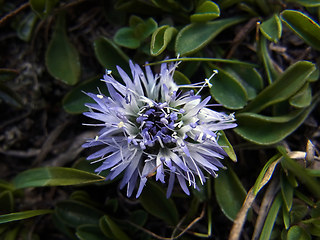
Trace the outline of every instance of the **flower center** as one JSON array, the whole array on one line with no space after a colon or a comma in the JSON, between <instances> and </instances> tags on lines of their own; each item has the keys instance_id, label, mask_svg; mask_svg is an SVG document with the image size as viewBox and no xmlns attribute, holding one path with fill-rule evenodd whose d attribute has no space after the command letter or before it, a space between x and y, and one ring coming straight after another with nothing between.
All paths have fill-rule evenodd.
<instances>
[{"instance_id":1,"label":"flower center","mask_svg":"<svg viewBox=\"0 0 320 240\"><path fill-rule=\"evenodd\" d=\"M178 119L178 115L179 111L172 109L165 103L159 103L152 106L145 106L140 110L139 117L137 117L136 121L139 125L141 139L140 146L143 150L147 147L155 148L155 145L159 145L163 148L164 147L170 147L171 143L176 143L175 134L175 124Z\"/></svg>"}]
</instances>

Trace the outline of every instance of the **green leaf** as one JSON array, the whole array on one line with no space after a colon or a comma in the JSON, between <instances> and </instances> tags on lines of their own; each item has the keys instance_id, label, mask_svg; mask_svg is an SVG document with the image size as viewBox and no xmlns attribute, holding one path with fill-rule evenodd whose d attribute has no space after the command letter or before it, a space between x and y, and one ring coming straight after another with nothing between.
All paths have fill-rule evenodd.
<instances>
[{"instance_id":1,"label":"green leaf","mask_svg":"<svg viewBox=\"0 0 320 240\"><path fill-rule=\"evenodd\" d=\"M281 14L281 16L282 20L286 23L288 27L300 37L309 45L316 49L316 50L320 50L320 28L319 24L301 12L293 10L284 10Z\"/></svg>"},{"instance_id":2,"label":"green leaf","mask_svg":"<svg viewBox=\"0 0 320 240\"><path fill-rule=\"evenodd\" d=\"M148 37L157 29L158 25L156 21L152 18L148 18L148 19L138 24L134 27L134 36L142 42L144 40Z\"/></svg>"},{"instance_id":3,"label":"green leaf","mask_svg":"<svg viewBox=\"0 0 320 240\"><path fill-rule=\"evenodd\" d=\"M105 239L105 237L98 226L96 225L90 224L86 224L84 225L80 225L76 230L76 236L81 240L98 240Z\"/></svg>"},{"instance_id":4,"label":"green leaf","mask_svg":"<svg viewBox=\"0 0 320 240\"><path fill-rule=\"evenodd\" d=\"M53 35L46 52L46 64L49 72L52 76L61 81L69 85L73 85L77 83L80 77L80 64L79 55L77 50L70 42L67 36L65 22L65 15L59 15L57 21Z\"/></svg>"},{"instance_id":5,"label":"green leaf","mask_svg":"<svg viewBox=\"0 0 320 240\"><path fill-rule=\"evenodd\" d=\"M320 4L319 0L286 0L289 2L294 2L299 4L305 7L319 7L320 5Z\"/></svg>"},{"instance_id":6,"label":"green leaf","mask_svg":"<svg viewBox=\"0 0 320 240\"><path fill-rule=\"evenodd\" d=\"M271 235L272 230L274 225L280 208L282 203L280 194L278 194L276 198L274 200L266 218L261 234L259 240L269 240Z\"/></svg>"},{"instance_id":7,"label":"green leaf","mask_svg":"<svg viewBox=\"0 0 320 240\"><path fill-rule=\"evenodd\" d=\"M15 107L20 108L22 107L22 101L16 93L11 89L5 85L1 83L0 84L0 99L1 99L8 104Z\"/></svg>"},{"instance_id":8,"label":"green leaf","mask_svg":"<svg viewBox=\"0 0 320 240\"><path fill-rule=\"evenodd\" d=\"M157 56L161 54L166 48L167 46L170 42L173 37L177 32L177 30L173 27L167 26L169 25L165 25L158 28L158 29L153 32L151 40L150 48L150 52L152 56Z\"/></svg>"},{"instance_id":9,"label":"green leaf","mask_svg":"<svg viewBox=\"0 0 320 240\"><path fill-rule=\"evenodd\" d=\"M109 217L110 216L105 215L100 219L100 228L105 235L106 236L111 238L115 240L130 240L130 239L126 233Z\"/></svg>"},{"instance_id":10,"label":"green leaf","mask_svg":"<svg viewBox=\"0 0 320 240\"><path fill-rule=\"evenodd\" d=\"M37 15L33 12L31 12L27 15L26 15L24 19L20 22L19 23L17 31L17 36L21 39L27 42L31 40L33 30L38 19Z\"/></svg>"},{"instance_id":11,"label":"green leaf","mask_svg":"<svg viewBox=\"0 0 320 240\"><path fill-rule=\"evenodd\" d=\"M237 176L231 168L226 169L228 170L220 170L218 177L214 181L214 187L217 201L222 211L229 219L233 221L236 217L245 199L246 195L246 191Z\"/></svg>"},{"instance_id":12,"label":"green leaf","mask_svg":"<svg viewBox=\"0 0 320 240\"><path fill-rule=\"evenodd\" d=\"M272 17L265 21L260 25L260 29L263 35L269 40L274 42L278 42L281 37L282 33L282 24L280 19L278 15L274 14Z\"/></svg>"},{"instance_id":13,"label":"green leaf","mask_svg":"<svg viewBox=\"0 0 320 240\"><path fill-rule=\"evenodd\" d=\"M257 195L258 193L266 183L268 183L271 178L276 167L279 161L280 154L277 154L271 158L264 166L256 180L256 181L253 187L253 191L254 195Z\"/></svg>"},{"instance_id":14,"label":"green leaf","mask_svg":"<svg viewBox=\"0 0 320 240\"><path fill-rule=\"evenodd\" d=\"M98 37L94 42L94 48L95 54L99 62L104 68L112 71L113 75L118 76L119 76L116 66L120 66L121 68L127 72L130 70L128 66L129 59L127 55L116 45L110 40L108 38L102 37Z\"/></svg>"},{"instance_id":15,"label":"green leaf","mask_svg":"<svg viewBox=\"0 0 320 240\"><path fill-rule=\"evenodd\" d=\"M303 108L307 107L311 104L312 100L312 90L309 84L308 83L303 87L293 96L289 99L289 101L290 105L295 107L298 108Z\"/></svg>"},{"instance_id":16,"label":"green leaf","mask_svg":"<svg viewBox=\"0 0 320 240\"><path fill-rule=\"evenodd\" d=\"M214 19L220 16L220 11L219 6L215 3L211 1L205 1L197 7L195 13L190 16L191 23L192 22L206 22Z\"/></svg>"},{"instance_id":17,"label":"green leaf","mask_svg":"<svg viewBox=\"0 0 320 240\"><path fill-rule=\"evenodd\" d=\"M287 240L311 240L311 237L309 233L299 226L297 225L295 225L290 228L287 234Z\"/></svg>"},{"instance_id":18,"label":"green leaf","mask_svg":"<svg viewBox=\"0 0 320 240\"><path fill-rule=\"evenodd\" d=\"M316 104L313 104L307 108L295 111L285 115L281 116L274 117L270 117L258 114L252 113L243 113L236 115L238 126L233 130L242 137L248 140L257 144L269 145L276 143L280 141L297 129L300 125L306 118L313 109Z\"/></svg>"},{"instance_id":19,"label":"green leaf","mask_svg":"<svg viewBox=\"0 0 320 240\"><path fill-rule=\"evenodd\" d=\"M179 85L184 85L191 84L191 83L188 77L186 76L181 72L176 70L174 73L173 78L176 84Z\"/></svg>"},{"instance_id":20,"label":"green leaf","mask_svg":"<svg viewBox=\"0 0 320 240\"><path fill-rule=\"evenodd\" d=\"M59 220L63 221L67 226L73 227L77 227L84 224L93 224L97 225L99 224L99 220L103 214L104 213L91 206L87 204L80 202L72 200L65 200L67 201L62 201L56 204L55 213Z\"/></svg>"},{"instance_id":21,"label":"green leaf","mask_svg":"<svg viewBox=\"0 0 320 240\"><path fill-rule=\"evenodd\" d=\"M144 189L139 199L141 204L147 212L163 220L169 224L174 225L178 224L179 217L177 209L172 199L167 199L165 193L163 192L163 188L162 188L156 184L150 181L149 181L147 186Z\"/></svg>"},{"instance_id":22,"label":"green leaf","mask_svg":"<svg viewBox=\"0 0 320 240\"><path fill-rule=\"evenodd\" d=\"M294 189L292 185L290 184L285 175L286 174L282 174L280 179L281 189L282 196L284 204L288 212L290 212L292 207L293 197Z\"/></svg>"},{"instance_id":23,"label":"green leaf","mask_svg":"<svg viewBox=\"0 0 320 240\"><path fill-rule=\"evenodd\" d=\"M268 80L268 83L271 84L279 75L280 74L276 69L273 64L273 62L270 56L269 51L267 45L267 40L262 34L258 43L258 54L259 54L264 66L264 68L266 72Z\"/></svg>"},{"instance_id":24,"label":"green leaf","mask_svg":"<svg viewBox=\"0 0 320 240\"><path fill-rule=\"evenodd\" d=\"M280 151L283 155L283 159L281 162L282 166L286 169L293 173L309 190L315 197L320 197L320 183L316 178L309 176L307 170L301 166L287 155L284 151Z\"/></svg>"},{"instance_id":25,"label":"green leaf","mask_svg":"<svg viewBox=\"0 0 320 240\"><path fill-rule=\"evenodd\" d=\"M86 81L82 82L78 85L72 89L65 95L62 101L63 107L66 112L72 114L78 114L88 110L88 108L84 105L87 103L94 103L94 100L86 95L84 92L88 93L88 92L96 94L99 94L99 90L108 97L108 92L107 90L106 83L100 80L102 78L100 77L95 77L90 79Z\"/></svg>"},{"instance_id":26,"label":"green leaf","mask_svg":"<svg viewBox=\"0 0 320 240\"><path fill-rule=\"evenodd\" d=\"M237 79L245 89L247 93L249 101L255 98L258 92L260 92L263 88L263 80L261 76L258 71L254 68L249 66L245 66L237 64L228 64L228 65L223 68L223 69Z\"/></svg>"},{"instance_id":27,"label":"green leaf","mask_svg":"<svg viewBox=\"0 0 320 240\"><path fill-rule=\"evenodd\" d=\"M218 140L218 144L223 147L224 151L226 152L228 156L232 161L237 162L237 157L232 146L226 136L224 132L223 131L219 131L218 136L219 136Z\"/></svg>"},{"instance_id":28,"label":"green leaf","mask_svg":"<svg viewBox=\"0 0 320 240\"><path fill-rule=\"evenodd\" d=\"M289 98L295 94L305 84L309 77L316 69L313 63L306 61L301 61L292 65L284 72L279 77L279 78L261 92L259 94L256 98L247 105L244 111L249 112L253 112L257 113L269 106L273 104L281 102Z\"/></svg>"},{"instance_id":29,"label":"green leaf","mask_svg":"<svg viewBox=\"0 0 320 240\"><path fill-rule=\"evenodd\" d=\"M54 7L59 1L60 0L29 0L29 2L33 11L41 17L43 17L49 15L52 11Z\"/></svg>"},{"instance_id":30,"label":"green leaf","mask_svg":"<svg viewBox=\"0 0 320 240\"><path fill-rule=\"evenodd\" d=\"M135 49L139 47L140 45L140 40L135 37L134 29L130 27L124 27L120 29L116 32L116 33L113 40L114 40L114 42L120 46L127 47L125 48Z\"/></svg>"},{"instance_id":31,"label":"green leaf","mask_svg":"<svg viewBox=\"0 0 320 240\"><path fill-rule=\"evenodd\" d=\"M221 104L225 107L231 109L241 109L246 105L248 97L246 91L241 83L233 76L223 69L216 66L210 66L214 69L219 70L219 73L214 76L211 81L212 85L210 89L211 94L217 102ZM207 74L208 78L211 74Z\"/></svg>"},{"instance_id":32,"label":"green leaf","mask_svg":"<svg viewBox=\"0 0 320 240\"><path fill-rule=\"evenodd\" d=\"M102 181L105 179L98 175L79 170L70 168L60 167L44 167L42 168L38 168L27 170L19 174L13 179L13 183L16 189L31 187L56 186L76 185L81 184L92 183Z\"/></svg>"},{"instance_id":33,"label":"green leaf","mask_svg":"<svg viewBox=\"0 0 320 240\"><path fill-rule=\"evenodd\" d=\"M40 210L30 210L19 212L12 213L8 214L0 215L0 224L14 221L21 220L29 218L36 216L52 213L54 211L47 209L44 209Z\"/></svg>"},{"instance_id":34,"label":"green leaf","mask_svg":"<svg viewBox=\"0 0 320 240\"><path fill-rule=\"evenodd\" d=\"M187 26L180 30L176 38L175 49L177 55L179 54L183 56L192 54L198 51L205 46L211 41L221 32L227 28L244 20L244 18L232 18L203 23L193 23Z\"/></svg>"}]
</instances>

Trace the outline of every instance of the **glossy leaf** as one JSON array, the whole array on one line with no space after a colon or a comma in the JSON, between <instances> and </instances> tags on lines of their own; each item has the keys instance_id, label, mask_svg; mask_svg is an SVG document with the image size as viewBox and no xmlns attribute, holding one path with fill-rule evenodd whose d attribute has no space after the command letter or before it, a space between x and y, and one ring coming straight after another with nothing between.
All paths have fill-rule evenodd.
<instances>
[{"instance_id":1,"label":"glossy leaf","mask_svg":"<svg viewBox=\"0 0 320 240\"><path fill-rule=\"evenodd\" d=\"M98 240L105 239L105 238L99 227L97 225L89 224L84 224L86 225L82 225L78 227L77 226L76 232L76 236L81 240Z\"/></svg>"},{"instance_id":2,"label":"glossy leaf","mask_svg":"<svg viewBox=\"0 0 320 240\"><path fill-rule=\"evenodd\" d=\"M311 62L305 61L301 61L292 65L284 72L279 77L279 78L261 92L259 94L255 99L248 104L244 111L257 113L269 106L273 104L278 103L287 99L294 95L305 83L314 70L315 72L315 66Z\"/></svg>"},{"instance_id":3,"label":"glossy leaf","mask_svg":"<svg viewBox=\"0 0 320 240\"><path fill-rule=\"evenodd\" d=\"M29 2L33 11L39 15L41 17L42 17L46 16L51 13L54 7L59 1L60 0L29 0Z\"/></svg>"},{"instance_id":4,"label":"glossy leaf","mask_svg":"<svg viewBox=\"0 0 320 240\"><path fill-rule=\"evenodd\" d=\"M261 234L259 240L269 240L271 235L272 230L274 225L280 208L282 203L280 194L278 194L276 198L274 200L266 218Z\"/></svg>"},{"instance_id":5,"label":"glossy leaf","mask_svg":"<svg viewBox=\"0 0 320 240\"><path fill-rule=\"evenodd\" d=\"M214 186L216 198L219 205L222 211L229 219L233 221L236 217L245 199L246 195L246 191L237 176L231 168L226 169L228 170L221 170L218 172L218 176L214 181Z\"/></svg>"},{"instance_id":6,"label":"glossy leaf","mask_svg":"<svg viewBox=\"0 0 320 240\"><path fill-rule=\"evenodd\" d=\"M80 64L79 55L77 50L70 42L67 36L65 22L65 15L59 15L55 28L54 32L46 52L46 63L49 73L54 77L59 80L60 80L69 85L73 85L77 83L80 77Z\"/></svg>"},{"instance_id":7,"label":"glossy leaf","mask_svg":"<svg viewBox=\"0 0 320 240\"><path fill-rule=\"evenodd\" d=\"M318 23L317 23L306 15L299 11L293 10L284 10L281 14L282 20L286 23L288 27L300 37L309 45L316 49L316 50L320 50L320 27Z\"/></svg>"},{"instance_id":8,"label":"glossy leaf","mask_svg":"<svg viewBox=\"0 0 320 240\"><path fill-rule=\"evenodd\" d=\"M130 238L128 236L109 216L105 215L100 219L100 228L106 236L112 238L110 239L119 240L130 240Z\"/></svg>"},{"instance_id":9,"label":"glossy leaf","mask_svg":"<svg viewBox=\"0 0 320 240\"><path fill-rule=\"evenodd\" d=\"M80 226L84 224L92 224L97 225L99 224L99 220L103 214L103 213L91 206L77 201L71 200L65 200L67 201L63 201L56 204L55 213L59 220L61 220L66 225L72 227L76 227Z\"/></svg>"},{"instance_id":10,"label":"glossy leaf","mask_svg":"<svg viewBox=\"0 0 320 240\"><path fill-rule=\"evenodd\" d=\"M295 225L290 228L287 234L287 240L311 240L311 237L304 229L297 225Z\"/></svg>"},{"instance_id":11,"label":"glossy leaf","mask_svg":"<svg viewBox=\"0 0 320 240\"><path fill-rule=\"evenodd\" d=\"M219 136L218 140L218 144L223 147L224 151L226 152L228 156L232 161L237 162L237 157L232 146L226 136L224 132L223 131L219 131L218 136Z\"/></svg>"},{"instance_id":12,"label":"glossy leaf","mask_svg":"<svg viewBox=\"0 0 320 240\"><path fill-rule=\"evenodd\" d=\"M282 33L282 24L280 19L279 16L275 14L272 17L265 21L260 25L260 29L263 35L269 40L274 42L278 42L281 37Z\"/></svg>"},{"instance_id":13,"label":"glossy leaf","mask_svg":"<svg viewBox=\"0 0 320 240\"><path fill-rule=\"evenodd\" d=\"M147 186L144 189L139 199L142 205L147 212L163 220L169 224L174 225L178 224L179 217L177 209L172 199L171 198L167 199L165 193L163 192L163 188L152 182L148 182Z\"/></svg>"},{"instance_id":14,"label":"glossy leaf","mask_svg":"<svg viewBox=\"0 0 320 240\"><path fill-rule=\"evenodd\" d=\"M150 48L150 52L152 56L157 56L161 54L166 48L167 46L170 42L173 37L177 32L177 30L173 27L167 26L169 25L165 25L158 28L158 29L153 32L151 40Z\"/></svg>"},{"instance_id":15,"label":"glossy leaf","mask_svg":"<svg viewBox=\"0 0 320 240\"><path fill-rule=\"evenodd\" d=\"M312 100L312 91L310 86L308 85L310 84L306 84L305 86L298 91L295 95L291 97L289 101L290 105L295 107L298 108L302 108L307 107L311 104Z\"/></svg>"},{"instance_id":16,"label":"glossy leaf","mask_svg":"<svg viewBox=\"0 0 320 240\"><path fill-rule=\"evenodd\" d=\"M21 220L29 218L36 216L52 213L53 211L48 209L45 209L41 210L30 210L19 212L12 213L8 214L0 215L0 224L14 221Z\"/></svg>"},{"instance_id":17,"label":"glossy leaf","mask_svg":"<svg viewBox=\"0 0 320 240\"><path fill-rule=\"evenodd\" d=\"M22 101L18 95L12 89L1 83L0 84L0 101L1 99L5 102L10 105L18 108L22 107Z\"/></svg>"},{"instance_id":18,"label":"glossy leaf","mask_svg":"<svg viewBox=\"0 0 320 240\"><path fill-rule=\"evenodd\" d=\"M267 39L262 35L258 43L258 54L259 54L264 66L264 68L266 72L268 80L269 85L270 84L276 79L277 79L280 74L276 69L273 64L273 62L270 56L268 47L267 46Z\"/></svg>"},{"instance_id":19,"label":"glossy leaf","mask_svg":"<svg viewBox=\"0 0 320 240\"><path fill-rule=\"evenodd\" d=\"M212 66L213 69L216 69L220 72L214 76L211 80L213 86L209 89L211 94L217 102L221 104L225 107L231 109L241 109L246 105L248 97L246 91L241 83L233 76L223 69L216 66ZM211 73L206 75L208 76L212 74Z\"/></svg>"},{"instance_id":20,"label":"glossy leaf","mask_svg":"<svg viewBox=\"0 0 320 240\"><path fill-rule=\"evenodd\" d=\"M64 110L69 113L74 114L78 114L88 110L88 108L84 105L87 103L93 103L94 101L83 92L88 92L96 94L99 94L99 89L103 94L108 95L106 89L106 83L102 81L101 82L101 77L95 77L81 83L75 87L70 90L64 97L62 101Z\"/></svg>"},{"instance_id":21,"label":"glossy leaf","mask_svg":"<svg viewBox=\"0 0 320 240\"><path fill-rule=\"evenodd\" d=\"M31 39L33 30L37 21L38 17L37 16L34 12L31 12L27 15L26 15L24 19L19 23L17 31L17 34L19 38L27 42Z\"/></svg>"},{"instance_id":22,"label":"glossy leaf","mask_svg":"<svg viewBox=\"0 0 320 240\"><path fill-rule=\"evenodd\" d=\"M115 76L119 76L116 66L120 66L121 68L127 72L129 72L128 63L129 59L127 55L116 45L110 40L108 38L102 37L98 37L94 42L94 48L95 54L100 64L106 69L111 70L113 75Z\"/></svg>"},{"instance_id":23,"label":"glossy leaf","mask_svg":"<svg viewBox=\"0 0 320 240\"><path fill-rule=\"evenodd\" d=\"M79 170L70 168L60 167L44 167L42 168L36 168L24 171L19 174L13 179L13 183L16 189L31 187L56 186L76 185L81 184L92 183L102 181L105 179L98 175Z\"/></svg>"},{"instance_id":24,"label":"glossy leaf","mask_svg":"<svg viewBox=\"0 0 320 240\"><path fill-rule=\"evenodd\" d=\"M219 6L215 3L211 1L204 1L197 7L195 13L190 16L190 17L191 22L206 22L214 19L220 16L220 11Z\"/></svg>"},{"instance_id":25,"label":"glossy leaf","mask_svg":"<svg viewBox=\"0 0 320 240\"><path fill-rule=\"evenodd\" d=\"M233 130L242 137L254 143L259 144L267 145L276 143L282 140L300 126L300 125L314 108L314 104L309 107L305 109L299 110L286 115L275 117L270 117L258 114L252 113L243 113L236 115L238 127Z\"/></svg>"},{"instance_id":26,"label":"glossy leaf","mask_svg":"<svg viewBox=\"0 0 320 240\"><path fill-rule=\"evenodd\" d=\"M205 46L211 41L221 32L227 28L244 20L243 18L228 18L230 19L217 20L212 22L200 23L193 23L183 28L178 34L176 38L175 50L177 55L179 54L183 56L192 54L198 51Z\"/></svg>"}]
</instances>

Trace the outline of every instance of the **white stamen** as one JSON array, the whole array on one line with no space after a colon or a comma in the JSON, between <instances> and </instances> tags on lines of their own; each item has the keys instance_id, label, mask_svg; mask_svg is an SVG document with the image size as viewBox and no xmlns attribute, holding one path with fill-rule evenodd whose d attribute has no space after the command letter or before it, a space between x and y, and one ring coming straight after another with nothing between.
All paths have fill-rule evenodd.
<instances>
[{"instance_id":1,"label":"white stamen","mask_svg":"<svg viewBox=\"0 0 320 240\"><path fill-rule=\"evenodd\" d=\"M99 94L95 95L100 99L103 99L105 97L103 95Z\"/></svg>"}]
</instances>

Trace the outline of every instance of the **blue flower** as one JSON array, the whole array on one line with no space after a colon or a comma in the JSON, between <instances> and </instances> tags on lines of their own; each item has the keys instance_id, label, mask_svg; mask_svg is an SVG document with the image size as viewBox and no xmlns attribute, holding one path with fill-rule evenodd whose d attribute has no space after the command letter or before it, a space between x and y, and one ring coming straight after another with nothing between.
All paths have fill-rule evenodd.
<instances>
[{"instance_id":1,"label":"blue flower","mask_svg":"<svg viewBox=\"0 0 320 240\"><path fill-rule=\"evenodd\" d=\"M226 154L222 147L217 144L218 131L235 127L234 116L208 109L209 96L202 101L199 93L204 86L212 86L207 78L205 82L191 85L177 85L173 80L174 71L178 64L162 64L160 74L154 75L150 67L146 65L145 74L140 67L130 61L131 78L119 66L117 69L124 83L123 85L112 77L111 72L107 70L102 81L106 83L109 95L86 93L97 103L85 105L90 109L84 115L103 123L89 125L104 126L94 139L89 140L82 146L86 148L100 145L101 149L89 156L88 160L97 159L92 163L103 162L95 171L99 173L105 170L109 170L106 180L112 180L123 172L123 177L120 183L121 190L127 184L127 197L131 196L136 186L138 186L136 197L140 195L148 179L154 176L156 180L165 183L168 179L167 198L171 195L176 177L182 189L186 194L190 194L188 186L197 187L197 178L203 185L206 180L204 171L216 177L219 168L224 167L218 159L223 159ZM185 88L201 88L195 95L194 91L181 91Z\"/></svg>"}]
</instances>

